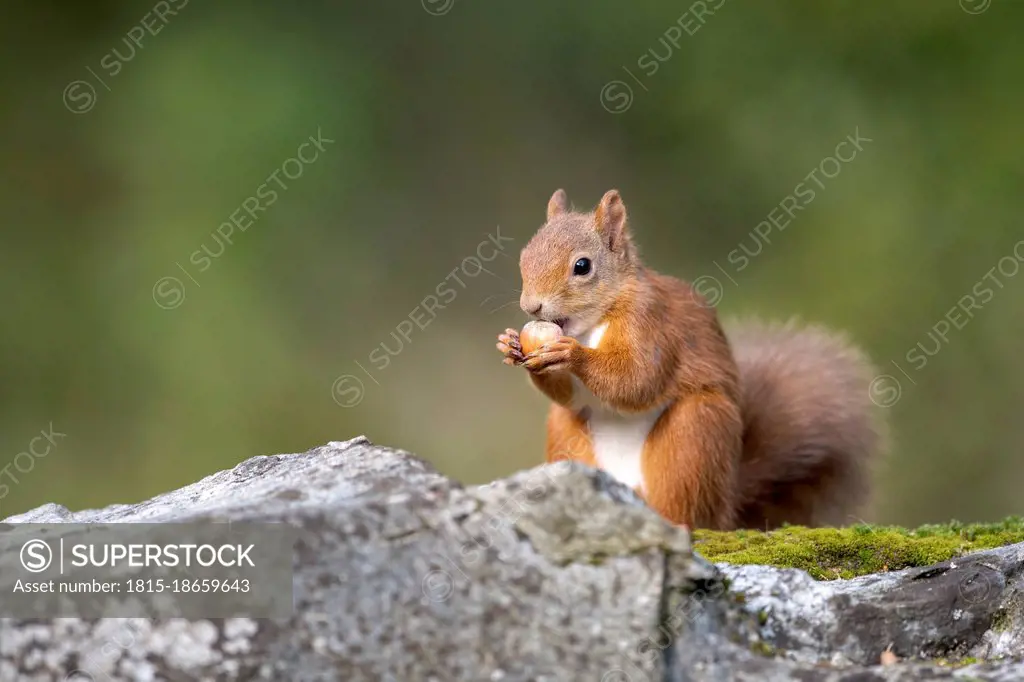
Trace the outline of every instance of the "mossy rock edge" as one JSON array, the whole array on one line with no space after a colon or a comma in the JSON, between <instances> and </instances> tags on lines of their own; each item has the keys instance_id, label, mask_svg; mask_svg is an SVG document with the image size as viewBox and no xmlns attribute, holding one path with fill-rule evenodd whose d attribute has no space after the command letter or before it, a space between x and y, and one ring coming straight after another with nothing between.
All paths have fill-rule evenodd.
<instances>
[{"instance_id":1,"label":"mossy rock edge","mask_svg":"<svg viewBox=\"0 0 1024 682\"><path fill-rule=\"evenodd\" d=\"M694 549L709 561L737 564L754 564L785 568L802 569L818 580L844 579L881 572L931 565L973 552L1007 545L1024 541L1024 517L1009 517L1001 522L989 524L965 524L955 521L945 524L927 525L914 529L863 524L840 528L811 528L788 526L769 532L742 530L728 532L697 530L693 533Z\"/></svg>"}]
</instances>

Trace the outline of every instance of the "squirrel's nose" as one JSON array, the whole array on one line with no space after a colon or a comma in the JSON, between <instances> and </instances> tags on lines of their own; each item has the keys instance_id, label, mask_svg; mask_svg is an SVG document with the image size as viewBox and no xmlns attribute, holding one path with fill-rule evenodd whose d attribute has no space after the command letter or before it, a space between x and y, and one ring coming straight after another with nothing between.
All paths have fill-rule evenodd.
<instances>
[{"instance_id":1,"label":"squirrel's nose","mask_svg":"<svg viewBox=\"0 0 1024 682\"><path fill-rule=\"evenodd\" d=\"M543 303L536 298L523 295L521 298L521 309L528 314L534 316L539 315L543 307Z\"/></svg>"}]
</instances>

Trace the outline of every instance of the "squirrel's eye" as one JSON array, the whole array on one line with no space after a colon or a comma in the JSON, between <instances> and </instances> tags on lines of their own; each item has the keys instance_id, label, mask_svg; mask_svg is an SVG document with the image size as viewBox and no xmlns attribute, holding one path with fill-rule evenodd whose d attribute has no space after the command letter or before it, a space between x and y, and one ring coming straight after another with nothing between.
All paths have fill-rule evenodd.
<instances>
[{"instance_id":1,"label":"squirrel's eye","mask_svg":"<svg viewBox=\"0 0 1024 682\"><path fill-rule=\"evenodd\" d=\"M589 273L591 269L591 261L587 258L579 258L574 265L573 274L579 276L585 275Z\"/></svg>"}]
</instances>

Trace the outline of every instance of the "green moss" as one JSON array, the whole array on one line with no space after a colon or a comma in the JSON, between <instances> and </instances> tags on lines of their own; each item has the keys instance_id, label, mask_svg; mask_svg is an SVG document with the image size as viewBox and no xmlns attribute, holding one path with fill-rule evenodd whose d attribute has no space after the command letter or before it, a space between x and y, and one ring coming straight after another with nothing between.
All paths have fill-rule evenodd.
<instances>
[{"instance_id":1,"label":"green moss","mask_svg":"<svg viewBox=\"0 0 1024 682\"><path fill-rule=\"evenodd\" d=\"M974 664L979 662L979 659L972 657L966 657L959 659L948 659L944 658L935 660L932 662L941 667L959 668Z\"/></svg>"},{"instance_id":2,"label":"green moss","mask_svg":"<svg viewBox=\"0 0 1024 682\"><path fill-rule=\"evenodd\" d=\"M1008 630L1012 624L1010 616L1007 610L999 608L993 616L990 627L994 632L1000 632Z\"/></svg>"},{"instance_id":3,"label":"green moss","mask_svg":"<svg viewBox=\"0 0 1024 682\"><path fill-rule=\"evenodd\" d=\"M945 525L928 525L913 529L862 524L843 528L809 528L790 526L768 532L745 530L729 532L698 530L693 533L695 550L710 561L743 564L755 564L803 569L816 579L823 580L852 577L889 570L926 566L975 551L1024 541L1024 518L1011 517L999 523L989 524L963 524L955 521Z\"/></svg>"}]
</instances>

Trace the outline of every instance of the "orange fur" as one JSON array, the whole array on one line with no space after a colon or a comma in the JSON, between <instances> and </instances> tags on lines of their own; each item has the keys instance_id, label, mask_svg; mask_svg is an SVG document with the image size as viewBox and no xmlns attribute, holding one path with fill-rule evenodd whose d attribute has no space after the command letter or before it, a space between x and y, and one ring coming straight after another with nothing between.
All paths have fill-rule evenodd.
<instances>
[{"instance_id":1,"label":"orange fur","mask_svg":"<svg viewBox=\"0 0 1024 682\"><path fill-rule=\"evenodd\" d=\"M735 353L714 311L689 284L647 269L638 258L619 192L607 191L594 213L571 213L561 189L548 201L547 221L523 250L520 261L523 280L522 307L540 318L561 323L566 336L524 356L515 330L506 330L497 343L507 363L526 367L534 385L553 401L548 420L547 460L574 459L597 467L587 410L574 407L574 377L607 408L625 415L664 408L647 435L640 456L641 493L652 507L673 523L720 529L739 527L773 528L785 522L814 525L839 524L867 498L868 464L883 444L866 389L871 375L868 361L842 338L820 329L748 323L734 331ZM596 348L587 347L579 339L601 324L607 326ZM582 257L592 262L593 270L581 275L573 267Z\"/></svg>"},{"instance_id":2,"label":"orange fur","mask_svg":"<svg viewBox=\"0 0 1024 682\"><path fill-rule=\"evenodd\" d=\"M534 386L543 393L559 407L569 405L573 396L573 388L570 376L564 373L558 373L542 374L530 373L529 377Z\"/></svg>"},{"instance_id":3,"label":"orange fur","mask_svg":"<svg viewBox=\"0 0 1024 682\"><path fill-rule=\"evenodd\" d=\"M785 523L805 525L838 525L858 520L853 515L869 498L872 460L887 440L884 424L878 418L867 388L875 372L863 354L840 334L814 326L800 326L795 322L769 324L756 320L742 320L729 325L742 380L745 425L739 521L744 527L773 528Z\"/></svg>"},{"instance_id":4,"label":"orange fur","mask_svg":"<svg viewBox=\"0 0 1024 682\"><path fill-rule=\"evenodd\" d=\"M741 448L742 418L735 402L721 393L709 391L685 396L675 401L659 419L646 441L642 461L646 500L652 508L674 523L716 529L734 528L737 514L737 493L738 455Z\"/></svg>"},{"instance_id":5,"label":"orange fur","mask_svg":"<svg viewBox=\"0 0 1024 682\"><path fill-rule=\"evenodd\" d=\"M547 424L548 432L546 451L546 459L549 463L564 460L575 460L596 468L597 464L592 450L586 421L570 409L559 405L553 405L549 415Z\"/></svg>"}]
</instances>

